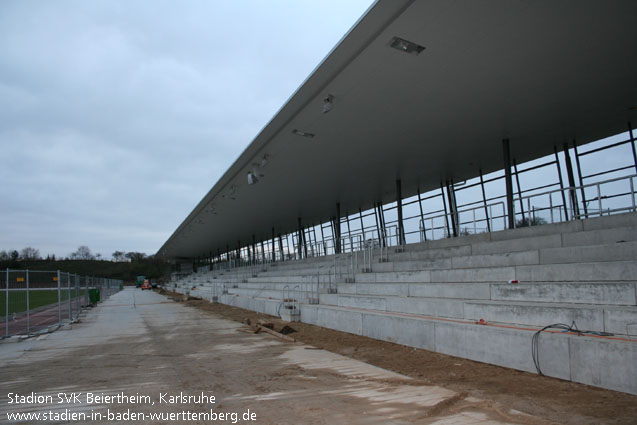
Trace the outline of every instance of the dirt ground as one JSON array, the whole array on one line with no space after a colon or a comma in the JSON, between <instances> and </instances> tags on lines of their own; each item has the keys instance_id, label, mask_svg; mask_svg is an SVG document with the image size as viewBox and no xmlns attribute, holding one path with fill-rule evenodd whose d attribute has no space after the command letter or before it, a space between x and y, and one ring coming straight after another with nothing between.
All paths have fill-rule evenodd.
<instances>
[{"instance_id":1,"label":"dirt ground","mask_svg":"<svg viewBox=\"0 0 637 425\"><path fill-rule=\"evenodd\" d=\"M288 335L309 345L371 364L375 366L415 378L428 385L435 385L482 399L493 400L505 406L555 423L572 424L613 424L632 425L637 424L637 397L626 394L477 362L350 334L302 323L290 324L274 317L235 307L193 299L183 301L183 294L166 293L176 301L226 319L244 323L248 318L253 324L260 319L271 321L277 331L287 324L295 331Z\"/></svg>"}]
</instances>

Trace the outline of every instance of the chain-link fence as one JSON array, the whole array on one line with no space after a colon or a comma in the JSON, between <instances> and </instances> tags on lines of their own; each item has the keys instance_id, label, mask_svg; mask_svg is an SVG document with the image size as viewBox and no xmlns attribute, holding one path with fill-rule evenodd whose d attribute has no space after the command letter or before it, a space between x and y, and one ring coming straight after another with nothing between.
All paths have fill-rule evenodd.
<instances>
[{"instance_id":1,"label":"chain-link fence","mask_svg":"<svg viewBox=\"0 0 637 425\"><path fill-rule=\"evenodd\" d=\"M120 290L122 284L121 280L82 276L65 272L53 271L16 270L7 269L0 272L0 332L4 337L22 334L30 334L56 327L64 323L77 319L82 309L90 305L94 305Z\"/></svg>"}]
</instances>

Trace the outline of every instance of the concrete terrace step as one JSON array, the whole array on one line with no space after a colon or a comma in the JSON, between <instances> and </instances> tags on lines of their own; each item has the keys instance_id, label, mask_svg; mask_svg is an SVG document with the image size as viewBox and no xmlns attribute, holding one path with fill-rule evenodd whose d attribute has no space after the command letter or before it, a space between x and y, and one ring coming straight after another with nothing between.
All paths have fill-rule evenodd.
<instances>
[{"instance_id":1,"label":"concrete terrace step","mask_svg":"<svg viewBox=\"0 0 637 425\"><path fill-rule=\"evenodd\" d=\"M633 306L637 305L637 282L610 282L542 282L506 284L500 282L440 283L341 283L337 284L338 293L344 295L368 295L460 299L506 301L543 302L608 305L624 305ZM271 290L280 291L293 288L298 285L303 291L317 291L316 281L312 282L299 282L292 284L284 282L253 282L234 284L225 284L228 290L241 289L257 291ZM209 291L215 285L220 292L224 285L219 283L204 283L197 285L198 289ZM317 287L319 291L325 292L326 284L322 283ZM189 289L192 285L183 285Z\"/></svg>"},{"instance_id":2,"label":"concrete terrace step","mask_svg":"<svg viewBox=\"0 0 637 425\"><path fill-rule=\"evenodd\" d=\"M635 333L629 326L637 323L637 307L633 306L584 304L580 303L512 301L438 298L367 295L329 294L319 294L320 304L351 308L362 308L390 312L418 314L429 316L474 320L484 319L490 321L524 325L542 326L553 323L570 323L575 322L580 329L621 334L631 334ZM310 295L307 288L300 287L298 292L272 289L229 288L228 293L245 297L262 298L280 300L288 296L296 297L300 302L305 302ZM204 294L209 295L210 291L201 290Z\"/></svg>"},{"instance_id":3,"label":"concrete terrace step","mask_svg":"<svg viewBox=\"0 0 637 425\"><path fill-rule=\"evenodd\" d=\"M530 372L535 372L531 354L531 340L538 327L491 323L486 325L478 325L475 321L447 319L404 313L393 313L333 306L301 304L301 321L323 327L455 356ZM538 347L541 366L545 375L615 390L637 394L637 370L634 359L637 354L637 340L630 338L607 338L575 335L559 332L543 332ZM276 300L225 295L219 298L222 303L277 316L282 303Z\"/></svg>"},{"instance_id":4,"label":"concrete terrace step","mask_svg":"<svg viewBox=\"0 0 637 425\"><path fill-rule=\"evenodd\" d=\"M490 321L524 325L543 326L553 323L576 323L581 329L622 334L627 334L633 331L628 329L629 325L637 323L637 308L633 306L604 306L588 304L550 303L499 301L491 300L447 299L415 297L375 296L320 294L320 303L342 307L363 308L373 310L472 320L484 319Z\"/></svg>"}]
</instances>

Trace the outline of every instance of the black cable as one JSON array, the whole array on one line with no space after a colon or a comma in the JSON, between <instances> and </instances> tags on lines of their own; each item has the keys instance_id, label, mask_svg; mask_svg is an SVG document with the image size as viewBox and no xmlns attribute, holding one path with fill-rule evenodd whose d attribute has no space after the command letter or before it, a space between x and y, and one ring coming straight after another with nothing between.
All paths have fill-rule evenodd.
<instances>
[{"instance_id":1,"label":"black cable","mask_svg":"<svg viewBox=\"0 0 637 425\"><path fill-rule=\"evenodd\" d=\"M548 329L560 329L564 332L575 332L578 336L585 335L608 336L612 336L613 334L604 332L590 331L582 331L578 329L574 320L570 326L565 324L559 323L548 325L539 330L535 332L532 338L532 356L534 364L539 375L544 375L541 370L540 366L539 355L539 337L542 332Z\"/></svg>"}]
</instances>

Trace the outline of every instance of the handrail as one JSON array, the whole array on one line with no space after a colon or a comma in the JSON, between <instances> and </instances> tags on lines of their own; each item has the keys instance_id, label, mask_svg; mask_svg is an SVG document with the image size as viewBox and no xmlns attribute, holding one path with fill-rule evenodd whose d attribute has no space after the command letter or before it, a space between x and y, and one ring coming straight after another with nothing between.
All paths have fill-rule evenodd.
<instances>
[{"instance_id":1,"label":"handrail","mask_svg":"<svg viewBox=\"0 0 637 425\"><path fill-rule=\"evenodd\" d=\"M553 210L557 208L560 213L560 221L562 221L562 210L565 205L553 205L552 195L556 193L575 193L593 187L597 189L597 197L587 200L587 203L597 201L598 207L597 211L586 208L581 208L585 211L576 213L578 205L576 196L568 196L568 205L565 207L571 211L570 218L572 220L584 218L597 215L602 216L606 212L607 216L614 212L625 211L637 211L635 195L635 184L634 179L637 178L637 174L633 174L628 176L624 176L579 186L570 186L553 190L546 191L517 198L518 202L526 200L527 210L523 216L523 220L527 220L526 216L528 213L528 222L531 223L535 212L547 209L546 207L542 208L535 208L531 203L531 199L548 195L550 219L551 224L555 222ZM602 196L601 186L620 181L629 181L630 191L612 196L631 196L630 206L615 208L603 209L603 200L611 198L608 196Z\"/></svg>"},{"instance_id":2,"label":"handrail","mask_svg":"<svg viewBox=\"0 0 637 425\"><path fill-rule=\"evenodd\" d=\"M489 217L476 219L476 211L482 211L486 207L483 205L456 211L454 214L458 217L463 213L472 212L473 220L467 223L473 223L473 229L476 234L478 230L476 223L489 220L490 229L493 229L494 220L502 217L505 228L506 226L506 218L504 202L494 202L485 206L489 209ZM444 213L419 220L420 240L422 242L426 241L425 234L427 230L431 231L430 241L435 239L435 230L443 229L444 233L444 237L448 237L446 225L436 227L434 224L434 220L438 218L442 218L453 215L450 213ZM500 206L502 209L502 216L493 217L493 207ZM463 223L456 223L457 231L462 231L461 224L466 224L467 222ZM428 229L425 226L425 221L429 221L431 224Z\"/></svg>"}]
</instances>

